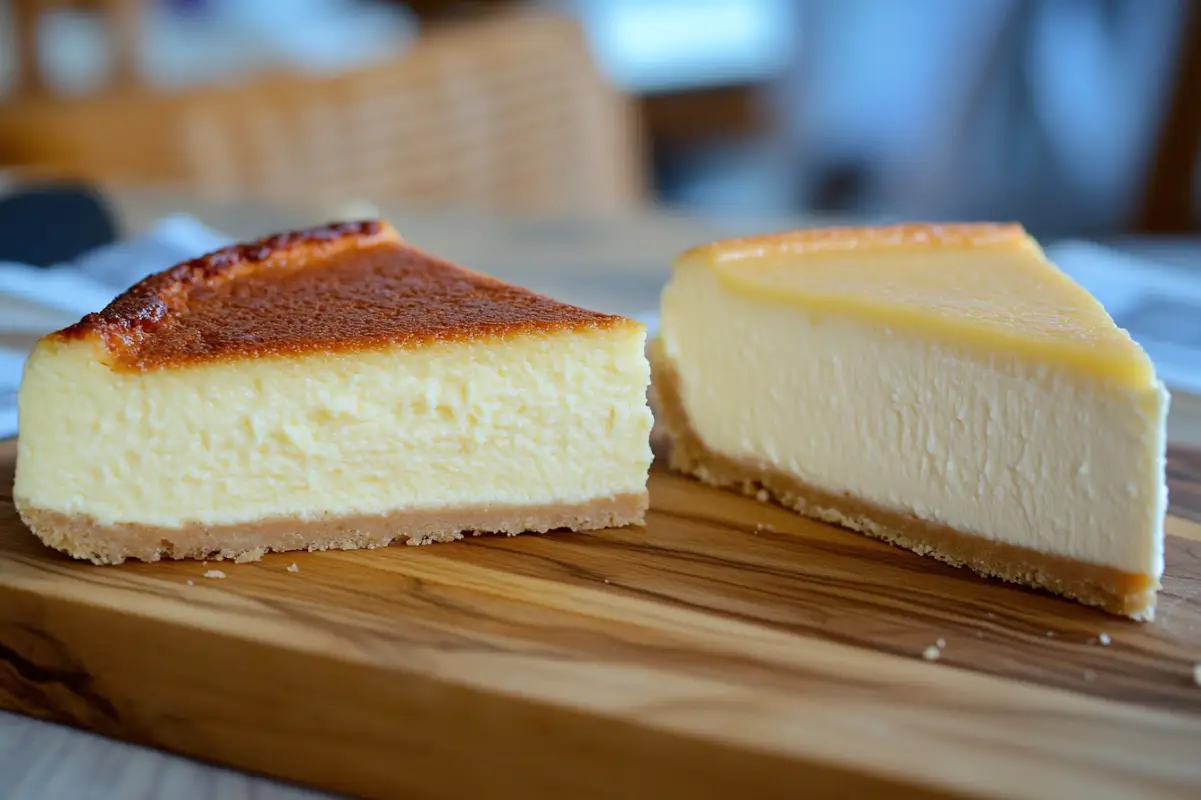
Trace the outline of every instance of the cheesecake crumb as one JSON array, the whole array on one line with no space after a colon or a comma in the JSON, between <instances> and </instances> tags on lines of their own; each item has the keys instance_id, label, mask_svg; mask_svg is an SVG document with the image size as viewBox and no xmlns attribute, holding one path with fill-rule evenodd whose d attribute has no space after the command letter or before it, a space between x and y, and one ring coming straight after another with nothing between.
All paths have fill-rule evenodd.
<instances>
[{"instance_id":1,"label":"cheesecake crumb","mask_svg":"<svg viewBox=\"0 0 1201 800\"><path fill-rule=\"evenodd\" d=\"M931 645L926 647L922 654L922 658L927 661L931 661L931 662L939 660L942 651L935 645Z\"/></svg>"},{"instance_id":2,"label":"cheesecake crumb","mask_svg":"<svg viewBox=\"0 0 1201 800\"><path fill-rule=\"evenodd\" d=\"M261 560L267 550L260 547L249 550L239 554L234 558L234 562L238 564L254 562Z\"/></svg>"},{"instance_id":3,"label":"cheesecake crumb","mask_svg":"<svg viewBox=\"0 0 1201 800\"><path fill-rule=\"evenodd\" d=\"M287 571L294 573L299 573L300 569L297 564L294 562L287 567Z\"/></svg>"},{"instance_id":4,"label":"cheesecake crumb","mask_svg":"<svg viewBox=\"0 0 1201 800\"><path fill-rule=\"evenodd\" d=\"M1055 638L1057 634L1053 631L1046 631L1045 636L1048 638Z\"/></svg>"},{"instance_id":5,"label":"cheesecake crumb","mask_svg":"<svg viewBox=\"0 0 1201 800\"><path fill-rule=\"evenodd\" d=\"M1193 678L1194 682L1197 686L1201 687L1201 663L1195 663L1193 670Z\"/></svg>"},{"instance_id":6,"label":"cheesecake crumb","mask_svg":"<svg viewBox=\"0 0 1201 800\"><path fill-rule=\"evenodd\" d=\"M190 586L194 586L194 581L190 579L189 578L186 582L187 585Z\"/></svg>"},{"instance_id":7,"label":"cheesecake crumb","mask_svg":"<svg viewBox=\"0 0 1201 800\"><path fill-rule=\"evenodd\" d=\"M220 570L214 570L209 570L204 573L204 577L207 578L219 579L226 578L226 573Z\"/></svg>"},{"instance_id":8,"label":"cheesecake crumb","mask_svg":"<svg viewBox=\"0 0 1201 800\"><path fill-rule=\"evenodd\" d=\"M761 522L755 524L755 530L759 532L775 532L776 529L770 524Z\"/></svg>"},{"instance_id":9,"label":"cheesecake crumb","mask_svg":"<svg viewBox=\"0 0 1201 800\"><path fill-rule=\"evenodd\" d=\"M936 641L936 647L940 649L940 650L946 647L946 640L940 636Z\"/></svg>"},{"instance_id":10,"label":"cheesecake crumb","mask_svg":"<svg viewBox=\"0 0 1201 800\"><path fill-rule=\"evenodd\" d=\"M1103 646L1109 646L1111 643L1111 638L1106 632L1101 632L1097 638L1098 642Z\"/></svg>"},{"instance_id":11,"label":"cheesecake crumb","mask_svg":"<svg viewBox=\"0 0 1201 800\"><path fill-rule=\"evenodd\" d=\"M1090 669L1085 669L1083 673L1083 679L1087 682L1091 682L1096 680L1097 674L1094 670Z\"/></svg>"},{"instance_id":12,"label":"cheesecake crumb","mask_svg":"<svg viewBox=\"0 0 1201 800\"><path fill-rule=\"evenodd\" d=\"M756 494L756 499L761 502L767 502L770 500L770 496L769 492L765 489L760 488Z\"/></svg>"}]
</instances>

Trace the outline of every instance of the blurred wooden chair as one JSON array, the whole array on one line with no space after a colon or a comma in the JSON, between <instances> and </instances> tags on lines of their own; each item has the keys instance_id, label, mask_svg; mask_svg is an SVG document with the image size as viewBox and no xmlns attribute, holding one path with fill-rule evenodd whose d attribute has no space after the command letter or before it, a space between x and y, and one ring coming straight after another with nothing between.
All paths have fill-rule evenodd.
<instances>
[{"instance_id":1,"label":"blurred wooden chair","mask_svg":"<svg viewBox=\"0 0 1201 800\"><path fill-rule=\"evenodd\" d=\"M452 206L548 213L615 212L640 206L645 198L645 167L632 103L600 75L577 23L560 15L512 13L451 25L425 33L405 55L344 74L326 76L262 73L235 85L167 91L123 78L84 98L55 97L38 81L22 80L21 91L0 107L0 163L97 181L113 185L168 186L204 196L288 202L365 200L402 202L417 207ZM38 59L22 56L21 63L36 65Z\"/></svg>"},{"instance_id":2,"label":"blurred wooden chair","mask_svg":"<svg viewBox=\"0 0 1201 800\"><path fill-rule=\"evenodd\" d=\"M143 0L10 0L18 69L17 78L17 93L40 93L47 90L39 62L38 31L41 18L48 13L66 8L96 12L105 22L108 38L113 46L114 62L111 83L115 85L135 83L137 79L136 50Z\"/></svg>"}]
</instances>

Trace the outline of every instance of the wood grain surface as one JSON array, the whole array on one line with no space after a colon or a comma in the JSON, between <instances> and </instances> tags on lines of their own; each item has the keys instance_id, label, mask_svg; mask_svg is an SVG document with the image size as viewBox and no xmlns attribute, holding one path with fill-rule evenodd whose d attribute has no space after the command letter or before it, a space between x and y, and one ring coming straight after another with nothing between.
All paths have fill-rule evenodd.
<instances>
[{"instance_id":1,"label":"wood grain surface","mask_svg":"<svg viewBox=\"0 0 1201 800\"><path fill-rule=\"evenodd\" d=\"M1201 455L1173 451L1167 570L1157 621L1142 626L1041 594L987 581L927 559L657 470L651 475L652 509L646 528L511 538L483 537L449 545L362 552L274 555L252 565L177 563L98 568L56 556L25 531L11 506L12 443L0 443L0 707L200 758L338 791L367 796L786 796L887 791L890 796L953 794L988 796L1197 796L1201 789L1201 690L1192 676L1201 648ZM936 663L920 658L940 638L946 642ZM201 577L218 565L226 579Z\"/></svg>"}]
</instances>

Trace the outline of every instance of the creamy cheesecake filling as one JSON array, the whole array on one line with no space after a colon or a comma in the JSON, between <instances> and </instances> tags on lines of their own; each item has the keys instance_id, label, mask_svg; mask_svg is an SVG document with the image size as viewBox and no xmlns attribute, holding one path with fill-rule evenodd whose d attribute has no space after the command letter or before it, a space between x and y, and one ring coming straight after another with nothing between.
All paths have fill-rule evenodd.
<instances>
[{"instance_id":1,"label":"creamy cheesecake filling","mask_svg":"<svg viewBox=\"0 0 1201 800\"><path fill-rule=\"evenodd\" d=\"M845 527L929 557L988 576L1047 590L1120 615L1146 620L1153 618L1159 581L1157 577L1087 563L957 531L949 527L894 510L889 510L847 494L826 492L769 466L751 464L717 455L701 442L683 410L675 388L679 385L678 375L657 344L651 348L652 372L657 402L656 415L671 443L668 459L671 468L714 486L732 488L763 502L768 496L788 508L809 517Z\"/></svg>"},{"instance_id":2,"label":"creamy cheesecake filling","mask_svg":"<svg viewBox=\"0 0 1201 800\"><path fill-rule=\"evenodd\" d=\"M1157 576L1163 569L1162 527L1167 495L1160 479L1164 470L1167 394L1157 381L1142 389L1097 374L1031 364L1031 360L947 342L937 345L890 326L730 291L711 269L680 267L663 294L660 341L678 376L680 406L708 449L728 459L775 468L825 492L850 494L875 505L989 539L1092 564Z\"/></svg>"},{"instance_id":3,"label":"creamy cheesecake filling","mask_svg":"<svg viewBox=\"0 0 1201 800\"><path fill-rule=\"evenodd\" d=\"M568 506L606 497L645 496L652 418L644 400L649 377L641 328L614 327L427 344L420 347L230 360L145 371L110 368L97 340L44 340L29 358L20 396L21 435L14 495L21 506L67 515L84 515L96 525L136 524L172 528L196 524L218 526L283 517L307 519L490 506Z\"/></svg>"}]
</instances>

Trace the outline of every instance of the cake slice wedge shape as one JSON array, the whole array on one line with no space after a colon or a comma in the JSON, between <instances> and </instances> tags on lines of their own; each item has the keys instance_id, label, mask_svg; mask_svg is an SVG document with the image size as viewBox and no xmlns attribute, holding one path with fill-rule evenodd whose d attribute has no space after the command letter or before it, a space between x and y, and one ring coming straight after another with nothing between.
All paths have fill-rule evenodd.
<instances>
[{"instance_id":1,"label":"cake slice wedge shape","mask_svg":"<svg viewBox=\"0 0 1201 800\"><path fill-rule=\"evenodd\" d=\"M268 551L379 547L394 541L421 543L457 539L467 532L523 533L640 524L646 508L652 417L645 398L649 380L644 327L635 321L573 307L440 260L404 243L387 222L365 221L292 232L219 251L145 279L99 312L39 341L27 362L19 396L19 443L14 495L21 517L47 545L99 564L168 558L255 558Z\"/></svg>"},{"instance_id":2,"label":"cake slice wedge shape","mask_svg":"<svg viewBox=\"0 0 1201 800\"><path fill-rule=\"evenodd\" d=\"M1137 620L1152 618L1163 568L1167 394L1146 354L1089 293L1047 260L1037 243L1017 224L909 224L875 228L832 228L717 242L681 254L661 298L660 333L650 348L658 421L671 441L670 466L712 485L733 488L990 577L1042 589Z\"/></svg>"}]
</instances>

